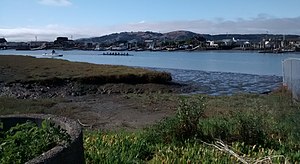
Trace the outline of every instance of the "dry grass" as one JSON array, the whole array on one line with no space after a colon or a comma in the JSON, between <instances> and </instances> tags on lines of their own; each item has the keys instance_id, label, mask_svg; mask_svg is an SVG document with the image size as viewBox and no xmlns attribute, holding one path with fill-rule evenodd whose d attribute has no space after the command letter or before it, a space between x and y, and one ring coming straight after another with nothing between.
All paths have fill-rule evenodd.
<instances>
[{"instance_id":1,"label":"dry grass","mask_svg":"<svg viewBox=\"0 0 300 164\"><path fill-rule=\"evenodd\" d=\"M29 82L33 81L38 82L44 81L45 82L61 82L67 80L77 81L85 83L130 83L165 83L171 80L171 75L167 73L163 72L157 72L139 68L135 68L123 66L101 65L78 62L71 62L64 60L40 58L28 57L30 56L0 55L0 81L8 83L13 82Z\"/></svg>"}]
</instances>

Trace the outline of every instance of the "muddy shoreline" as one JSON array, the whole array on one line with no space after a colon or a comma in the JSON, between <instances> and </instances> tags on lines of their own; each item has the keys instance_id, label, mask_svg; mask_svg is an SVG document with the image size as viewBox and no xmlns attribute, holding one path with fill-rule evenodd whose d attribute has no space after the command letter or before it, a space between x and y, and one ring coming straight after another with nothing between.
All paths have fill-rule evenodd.
<instances>
[{"instance_id":1,"label":"muddy shoreline","mask_svg":"<svg viewBox=\"0 0 300 164\"><path fill-rule=\"evenodd\" d=\"M51 114L63 116L73 119L81 123L85 127L83 128L98 130L131 130L140 129L159 121L174 114L178 105L177 103L178 93L189 90L188 86L175 83L163 84L115 84L91 85L73 82L72 82L61 85L43 85L36 83L29 83L25 84L21 83L12 83L8 84L0 83L0 98L4 98L15 99L12 101L28 101L37 102L45 100L53 100L54 102L39 110L33 112ZM8 114L25 113L31 113L31 110L24 109L24 110L14 111Z\"/></svg>"},{"instance_id":2,"label":"muddy shoreline","mask_svg":"<svg viewBox=\"0 0 300 164\"><path fill-rule=\"evenodd\" d=\"M204 94L216 96L225 95L230 95L242 93L267 94L279 88L282 84L283 80L281 76L269 75L258 75L237 73L223 72L215 72L192 70L169 69L157 68L148 68L157 71L163 71L171 73L173 81L182 84L184 84L189 86L194 89L189 91L190 94Z\"/></svg>"},{"instance_id":3,"label":"muddy shoreline","mask_svg":"<svg viewBox=\"0 0 300 164\"><path fill-rule=\"evenodd\" d=\"M171 82L164 84L146 83L148 84L137 84L115 83L111 83L99 85L95 84L85 84L78 82L72 82L64 83L59 85L51 84L46 85L38 83L30 83L0 83L0 96L11 97L19 99L24 99L57 98L63 98L83 96L94 95L99 95L122 94L138 94L161 93L187 93L191 92L195 89L188 85Z\"/></svg>"},{"instance_id":4,"label":"muddy shoreline","mask_svg":"<svg viewBox=\"0 0 300 164\"><path fill-rule=\"evenodd\" d=\"M274 76L262 76L228 73L164 69L155 69L156 71L150 71L139 68L135 68L94 65L82 63L75 63L58 60L42 60L29 57L10 56L1 59L0 71L6 74L1 74L0 83L0 114L37 113L44 113L65 116L80 122L85 128L101 130L134 130L144 128L172 115L176 112L181 94L186 94L197 93L212 95L228 95L238 93L248 93L253 90L259 94L263 93L266 94L280 86L281 78ZM122 83L118 82L114 83L85 83L81 81L71 80L67 80L71 77L78 76L82 78L96 77L97 74L108 78L112 78L111 73L118 73L117 76L113 76L115 80L135 78L147 79L149 81L142 84L138 83ZM49 79L49 74L56 78L58 75L64 82L56 83L52 83ZM148 83L158 78L161 83ZM168 81L170 78L170 72L174 81ZM124 69L126 69L130 73L124 73ZM76 71L72 68L76 65ZM109 72L103 74L103 70ZM158 71L165 71L165 73L157 72Z\"/></svg>"},{"instance_id":5,"label":"muddy shoreline","mask_svg":"<svg viewBox=\"0 0 300 164\"><path fill-rule=\"evenodd\" d=\"M49 100L54 101L47 105L40 107L41 109L32 111L27 109L12 112L7 114L26 113L42 113L58 115L67 117L77 121L86 129L101 130L122 130L131 131L147 127L167 117L174 115L177 109L180 97L180 95L185 93L189 94L195 91L199 91L199 87L191 85L175 83L171 82L167 84L155 84L151 83L145 84L126 84L122 83L118 84L110 83L112 84L93 85L74 82L70 82L59 85L43 85L40 83L0 83L0 98L12 98L14 102L19 101L40 102L44 100Z\"/></svg>"}]
</instances>

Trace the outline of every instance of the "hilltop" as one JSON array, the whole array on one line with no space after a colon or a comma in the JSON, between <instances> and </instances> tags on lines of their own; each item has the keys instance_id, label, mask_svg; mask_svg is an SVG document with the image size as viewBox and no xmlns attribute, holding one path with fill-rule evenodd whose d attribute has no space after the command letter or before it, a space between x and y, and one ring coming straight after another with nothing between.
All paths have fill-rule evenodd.
<instances>
[{"instance_id":1,"label":"hilltop","mask_svg":"<svg viewBox=\"0 0 300 164\"><path fill-rule=\"evenodd\" d=\"M195 33L188 31L175 31L166 33L162 33L146 31L147 32L127 32L115 33L98 37L86 38L81 38L76 41L88 43L86 42L97 43L108 44L119 43L130 42L128 43L138 42L136 43L143 42L146 40L168 41L181 41L193 39L197 39L200 41L205 41L205 38L200 34Z\"/></svg>"}]
</instances>

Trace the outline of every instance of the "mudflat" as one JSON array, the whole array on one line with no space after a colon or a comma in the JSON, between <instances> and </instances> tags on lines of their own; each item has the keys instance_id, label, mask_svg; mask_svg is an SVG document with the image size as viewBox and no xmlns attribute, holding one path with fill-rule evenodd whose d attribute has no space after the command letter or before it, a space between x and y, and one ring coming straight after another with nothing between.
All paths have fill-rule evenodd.
<instances>
[{"instance_id":1,"label":"mudflat","mask_svg":"<svg viewBox=\"0 0 300 164\"><path fill-rule=\"evenodd\" d=\"M65 116L78 121L86 128L109 130L115 130L119 129L132 130L142 128L159 121L175 113L178 103L178 94L186 87L179 84L175 84L171 82L171 74L164 72L152 71L144 69L121 66L100 65L76 62L54 59L43 59L25 56L5 55L0 56L0 114L33 113L48 113L58 115Z\"/></svg>"}]
</instances>

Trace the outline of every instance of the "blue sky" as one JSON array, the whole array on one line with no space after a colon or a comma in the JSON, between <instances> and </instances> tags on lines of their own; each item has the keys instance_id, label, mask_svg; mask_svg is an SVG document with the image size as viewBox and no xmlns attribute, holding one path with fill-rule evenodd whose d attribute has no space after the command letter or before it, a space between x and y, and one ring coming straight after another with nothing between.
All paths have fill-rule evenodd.
<instances>
[{"instance_id":1,"label":"blue sky","mask_svg":"<svg viewBox=\"0 0 300 164\"><path fill-rule=\"evenodd\" d=\"M5 37L8 41L34 40L35 36L38 36L39 40L54 40L56 36L72 36L76 39L82 37L99 36L116 32L129 31L146 31L167 32L177 30L187 30L199 33L211 34L230 33L262 33L291 34L300 34L300 0L253 0L249 1L239 0L227 0L225 1L219 0L128 0L1 0L0 13L0 37Z\"/></svg>"}]
</instances>

